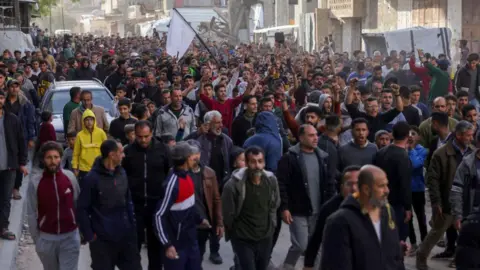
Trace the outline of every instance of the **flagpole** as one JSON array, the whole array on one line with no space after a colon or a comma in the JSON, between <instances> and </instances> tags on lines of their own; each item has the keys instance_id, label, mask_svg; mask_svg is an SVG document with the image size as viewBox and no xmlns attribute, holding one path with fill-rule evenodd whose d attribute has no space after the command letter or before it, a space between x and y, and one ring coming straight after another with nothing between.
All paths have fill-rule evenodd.
<instances>
[{"instance_id":1,"label":"flagpole","mask_svg":"<svg viewBox=\"0 0 480 270\"><path fill-rule=\"evenodd\" d=\"M206 49L211 56L215 61L218 65L219 64L217 60L211 52L208 47L203 40L195 30L190 24L176 8L173 8L173 9L184 21L192 30L195 34L197 38L198 38L200 42Z\"/></svg>"}]
</instances>

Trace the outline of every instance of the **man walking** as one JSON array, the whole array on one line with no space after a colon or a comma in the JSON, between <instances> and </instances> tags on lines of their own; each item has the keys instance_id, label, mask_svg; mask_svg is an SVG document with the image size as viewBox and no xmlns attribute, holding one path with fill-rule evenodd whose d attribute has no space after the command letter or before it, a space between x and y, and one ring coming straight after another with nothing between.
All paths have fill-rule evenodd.
<instances>
[{"instance_id":1,"label":"man walking","mask_svg":"<svg viewBox=\"0 0 480 270\"><path fill-rule=\"evenodd\" d=\"M346 269L365 270L388 269L404 269L402 258L401 243L399 239L393 210L388 203L389 192L387 175L378 167L371 165L367 165L362 167L358 177L358 186L359 192L347 197L338 210L328 219L325 227L321 260L321 269L336 270Z\"/></svg>"},{"instance_id":2,"label":"man walking","mask_svg":"<svg viewBox=\"0 0 480 270\"><path fill-rule=\"evenodd\" d=\"M195 189L193 181L187 171L194 169L195 163L195 152L200 151L186 142L181 142L172 148L172 158L174 166L165 182L165 195L162 199L155 217L155 222L158 236L165 250L163 261L165 270L201 270L201 260L197 237L197 227L199 224L203 228L210 228L210 225L205 217L200 216L195 206Z\"/></svg>"},{"instance_id":3,"label":"man walking","mask_svg":"<svg viewBox=\"0 0 480 270\"><path fill-rule=\"evenodd\" d=\"M317 256L320 247L322 243L324 228L328 217L338 210L344 199L356 192L358 192L358 177L360 166L352 166L345 168L341 176L340 193L336 195L326 202L321 208L318 215L318 219L315 226L314 232L309 240L307 248L305 252L304 266L304 270L310 270L314 267L316 260L320 256Z\"/></svg>"},{"instance_id":4,"label":"man walking","mask_svg":"<svg viewBox=\"0 0 480 270\"><path fill-rule=\"evenodd\" d=\"M429 190L430 199L432 207L432 227L423 242L419 246L416 257L416 267L420 270L428 269L426 261L432 249L451 225L453 224L454 220L451 214L451 207L449 199L450 193L454 179L455 173L464 156L472 152L472 146L470 145L473 139L474 129L473 125L465 121L460 121L455 128L454 137L441 147L434 152L428 168L426 184ZM449 237L448 242L450 243L445 252L436 255L438 257L445 258L452 257L455 252L455 237Z\"/></svg>"},{"instance_id":5,"label":"man walking","mask_svg":"<svg viewBox=\"0 0 480 270\"><path fill-rule=\"evenodd\" d=\"M202 259L206 249L206 242L213 237L220 239L223 235L224 231L223 222L222 210L218 184L215 173L210 167L202 165L200 162L200 149L201 145L195 140L186 141L191 145L194 146L197 151L194 155L195 164L189 172L189 174L193 181L195 186L195 205L200 216L206 217L210 224L212 224L212 228L206 229L197 229L198 240L201 257Z\"/></svg>"},{"instance_id":6,"label":"man walking","mask_svg":"<svg viewBox=\"0 0 480 270\"><path fill-rule=\"evenodd\" d=\"M38 174L30 180L28 190L27 219L30 233L35 244L37 253L43 265L43 269L62 270L74 270L78 269L78 264L80 248L80 235L76 224L75 209L76 201L80 193L80 189L77 181L72 172L61 168L61 163L63 152L62 146L55 142L50 141L43 144L41 148L39 157L43 163L44 167L43 174Z\"/></svg>"},{"instance_id":7,"label":"man walking","mask_svg":"<svg viewBox=\"0 0 480 270\"><path fill-rule=\"evenodd\" d=\"M127 175L136 217L138 249L140 250L142 243L147 242L148 268L150 270L162 269L162 247L155 233L153 220L157 206L162 198L164 191L162 186L171 167L170 154L168 148L160 141L152 136L152 126L150 122L144 120L135 123L135 143L128 145L125 149L125 157L122 163Z\"/></svg>"},{"instance_id":8,"label":"man walking","mask_svg":"<svg viewBox=\"0 0 480 270\"><path fill-rule=\"evenodd\" d=\"M6 95L4 91L0 90L0 238L7 240L16 240L15 234L8 230L12 191L15 184L16 170L20 170L23 175L27 175L28 173L26 166L27 162L27 150L24 138L22 123L16 115L5 110Z\"/></svg>"},{"instance_id":9,"label":"man walking","mask_svg":"<svg viewBox=\"0 0 480 270\"><path fill-rule=\"evenodd\" d=\"M412 217L411 208L412 201L411 196L411 184L412 168L409 156L407 150L408 140L410 132L410 127L408 123L404 121L402 121L395 124L392 131L394 142L378 151L375 157L374 164L383 170L386 174L389 181L389 201L396 214L396 222L398 229L400 240L405 241L408 236L408 223Z\"/></svg>"},{"instance_id":10,"label":"man walking","mask_svg":"<svg viewBox=\"0 0 480 270\"><path fill-rule=\"evenodd\" d=\"M24 138L23 143L28 146L28 149L33 149L35 144L34 139L36 134L35 119L35 109L33 105L22 93L20 87L20 83L15 80L11 80L7 82L8 92L7 98L5 104L5 109L9 112L15 114L19 119L23 125ZM23 178L22 172L19 170L17 170L15 180L15 185L13 191L13 198L16 200L22 199L19 190L22 184Z\"/></svg>"},{"instance_id":11,"label":"man walking","mask_svg":"<svg viewBox=\"0 0 480 270\"><path fill-rule=\"evenodd\" d=\"M252 146L245 151L245 155L247 167L234 171L230 179L225 185L222 195L222 202L224 222L226 231L226 239L232 241L233 250L238 258L241 269L256 270L266 270L269 263L271 250L272 237L276 224L276 219L277 209L280 203L280 198L278 186L276 178L273 173L265 170L265 156L263 150L257 146Z\"/></svg>"},{"instance_id":12,"label":"man walking","mask_svg":"<svg viewBox=\"0 0 480 270\"><path fill-rule=\"evenodd\" d=\"M93 168L83 179L82 189L78 200L77 219L84 243L88 241L92 260L91 266L92 270L114 270L116 266L121 270L141 270L140 255L137 248L135 220L127 177L121 163L124 156L122 144L113 140L105 140L101 146L101 156L96 159Z\"/></svg>"},{"instance_id":13,"label":"man walking","mask_svg":"<svg viewBox=\"0 0 480 270\"><path fill-rule=\"evenodd\" d=\"M313 233L317 219L319 211L324 202L328 201L335 193L335 180L327 165L328 154L317 147L318 141L317 131L312 125L307 124L300 126L299 133L300 143L292 147L288 151L279 162L279 168L277 174L281 198L281 204L282 218L284 222L290 226L291 245L284 262L284 269L294 269L299 258L306 249L308 244L308 240Z\"/></svg>"}]
</instances>

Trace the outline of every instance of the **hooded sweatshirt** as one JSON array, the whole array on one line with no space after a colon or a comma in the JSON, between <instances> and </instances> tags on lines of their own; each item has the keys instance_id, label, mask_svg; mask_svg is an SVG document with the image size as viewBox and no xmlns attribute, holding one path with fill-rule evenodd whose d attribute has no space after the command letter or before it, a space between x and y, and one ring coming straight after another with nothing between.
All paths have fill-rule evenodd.
<instances>
[{"instance_id":1,"label":"hooded sweatshirt","mask_svg":"<svg viewBox=\"0 0 480 270\"><path fill-rule=\"evenodd\" d=\"M87 172L90 171L93 164L96 158L101 155L100 148L101 144L107 139L106 133L101 129L96 126L96 121L94 121L93 132L88 131L84 124L85 118L90 117L95 118L95 114L90 109L86 109L82 116L82 129L77 135L75 142L74 151L72 161L72 168Z\"/></svg>"},{"instance_id":2,"label":"hooded sweatshirt","mask_svg":"<svg viewBox=\"0 0 480 270\"><path fill-rule=\"evenodd\" d=\"M256 134L245 141L243 148L247 148L250 146L258 146L265 151L266 166L266 170L274 172L277 170L277 164L280 159L282 155L282 141L280 136L279 131L278 125L276 121L276 116L271 112L266 112L266 111L258 114L255 120L255 128Z\"/></svg>"}]
</instances>

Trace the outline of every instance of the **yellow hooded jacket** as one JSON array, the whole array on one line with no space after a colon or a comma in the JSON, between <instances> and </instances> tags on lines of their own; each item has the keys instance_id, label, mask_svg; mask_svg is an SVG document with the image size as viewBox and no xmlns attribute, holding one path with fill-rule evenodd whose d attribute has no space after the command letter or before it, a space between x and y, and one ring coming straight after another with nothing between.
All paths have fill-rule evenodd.
<instances>
[{"instance_id":1,"label":"yellow hooded jacket","mask_svg":"<svg viewBox=\"0 0 480 270\"><path fill-rule=\"evenodd\" d=\"M92 110L86 109L82 116L82 129L77 135L74 148L72 160L72 169L78 169L81 171L88 172L93 165L96 158L101 155L100 147L103 141L107 140L107 136L105 132L101 129L96 126L96 122L95 115ZM84 124L84 119L88 117L94 117L94 126L92 134L87 130Z\"/></svg>"}]
</instances>

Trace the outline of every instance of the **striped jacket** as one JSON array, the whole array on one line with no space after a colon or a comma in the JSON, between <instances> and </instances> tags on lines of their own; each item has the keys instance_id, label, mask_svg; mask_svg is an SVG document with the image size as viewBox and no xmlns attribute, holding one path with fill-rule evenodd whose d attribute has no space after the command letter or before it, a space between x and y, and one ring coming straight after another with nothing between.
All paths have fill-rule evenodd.
<instances>
[{"instance_id":1,"label":"striped jacket","mask_svg":"<svg viewBox=\"0 0 480 270\"><path fill-rule=\"evenodd\" d=\"M173 169L168 176L166 181L165 194L163 198L159 203L155 216L155 223L158 236L163 246L167 248L173 245L176 249L194 245L197 241L196 229L205 217L201 217L198 213L195 207L195 190L193 181L186 171L181 171Z\"/></svg>"}]
</instances>

